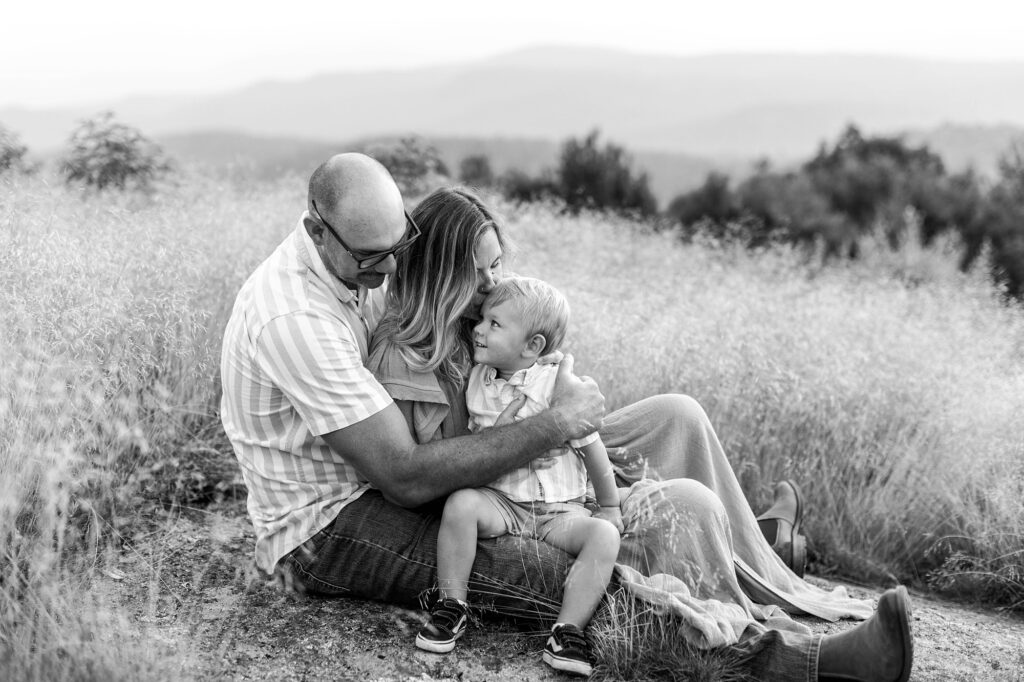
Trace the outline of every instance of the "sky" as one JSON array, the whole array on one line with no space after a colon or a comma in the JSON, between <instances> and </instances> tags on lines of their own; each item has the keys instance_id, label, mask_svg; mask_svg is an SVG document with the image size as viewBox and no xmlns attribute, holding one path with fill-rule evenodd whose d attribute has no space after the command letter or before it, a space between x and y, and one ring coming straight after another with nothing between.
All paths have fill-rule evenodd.
<instances>
[{"instance_id":1,"label":"sky","mask_svg":"<svg viewBox=\"0 0 1024 682\"><path fill-rule=\"evenodd\" d=\"M14 0L2 13L0 32L0 106L46 107L98 103L128 95L215 92L269 79L298 79L319 73L346 70L401 69L478 59L539 44L598 46L644 53L691 55L739 52L830 52L901 55L946 60L1024 60L1024 4L1016 0L911 0L860 0L840 3L833 0L589 0L519 0L499 2L451 0L392 2L385 0L180 0L160 4L134 0Z\"/></svg>"}]
</instances>

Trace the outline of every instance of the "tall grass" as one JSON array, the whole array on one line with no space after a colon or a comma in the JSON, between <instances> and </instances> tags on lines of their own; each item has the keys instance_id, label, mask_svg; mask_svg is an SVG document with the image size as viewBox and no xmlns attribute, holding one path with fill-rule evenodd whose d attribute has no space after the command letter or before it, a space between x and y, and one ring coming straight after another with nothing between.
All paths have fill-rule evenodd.
<instances>
[{"instance_id":1,"label":"tall grass","mask_svg":"<svg viewBox=\"0 0 1024 682\"><path fill-rule=\"evenodd\" d=\"M773 481L789 476L799 480L809 499L808 531L820 568L867 580L929 580L956 593L1020 604L1024 591L1024 309L1007 303L988 283L987 273L959 274L954 247L943 240L923 249L910 238L896 253L880 248L876 237L864 239L865 261L820 266L820 260L783 247L754 252L699 241L679 248L673 235L640 236L624 222L592 215L579 221L534 208L513 216L513 236L522 247L517 268L562 286L575 309L570 341L580 371L596 377L614 408L655 392L685 392L695 397L706 407L751 501L766 505Z\"/></svg>"},{"instance_id":2,"label":"tall grass","mask_svg":"<svg viewBox=\"0 0 1024 682\"><path fill-rule=\"evenodd\" d=\"M89 582L111 542L129 533L133 515L154 497L169 499L227 471L231 462L215 455L220 333L238 285L288 228L295 205L302 206L302 182L241 190L197 180L166 196L86 195L36 179L13 178L0 183L0 434L0 677L6 679L140 679L159 669L134 651L121 618L90 596ZM98 632L111 639L98 647Z\"/></svg>"},{"instance_id":3,"label":"tall grass","mask_svg":"<svg viewBox=\"0 0 1024 682\"><path fill-rule=\"evenodd\" d=\"M688 626L672 616L657 612L650 604L638 600L622 588L608 594L588 628L596 659L592 679L600 682L624 680L668 680L672 682L754 682L754 678L744 670L740 655L731 649L699 649L689 642L686 633Z\"/></svg>"},{"instance_id":4,"label":"tall grass","mask_svg":"<svg viewBox=\"0 0 1024 682\"><path fill-rule=\"evenodd\" d=\"M773 480L788 475L799 479L809 498L808 524L819 566L863 578L929 579L941 588L1014 602L1023 594L1019 565L1024 544L1024 313L999 301L980 276L961 277L943 248L876 253L867 263L817 268L785 248L753 253L699 242L684 246L672 235L644 235L640 226L591 214L572 219L545 207L515 208L501 204L519 248L516 270L548 279L565 290L575 310L570 342L580 371L596 377L614 407L656 392L689 392L706 406L751 500L765 504ZM155 499L170 499L214 486L233 472L217 419L219 339L236 292L251 271L293 227L304 204L304 178L288 178L268 185L240 186L195 176L153 197L81 194L38 178L0 180L0 591L0 677L11 679L140 679L159 676L159 662L136 653L139 631L96 597L89 581L106 560L109 541L129 532L134 517Z\"/></svg>"}]
</instances>

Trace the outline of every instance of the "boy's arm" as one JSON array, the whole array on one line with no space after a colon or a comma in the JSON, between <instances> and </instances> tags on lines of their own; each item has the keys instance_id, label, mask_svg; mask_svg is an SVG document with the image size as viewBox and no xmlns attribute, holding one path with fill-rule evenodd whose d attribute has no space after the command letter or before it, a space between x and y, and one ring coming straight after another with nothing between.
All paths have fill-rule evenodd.
<instances>
[{"instance_id":1,"label":"boy's arm","mask_svg":"<svg viewBox=\"0 0 1024 682\"><path fill-rule=\"evenodd\" d=\"M606 449L601 438L597 437L593 442L580 448L584 454L584 464L595 490L596 499L600 509L594 514L594 518L602 518L610 522L617 527L620 533L624 530L619 503L619 493L612 467L608 458Z\"/></svg>"}]
</instances>

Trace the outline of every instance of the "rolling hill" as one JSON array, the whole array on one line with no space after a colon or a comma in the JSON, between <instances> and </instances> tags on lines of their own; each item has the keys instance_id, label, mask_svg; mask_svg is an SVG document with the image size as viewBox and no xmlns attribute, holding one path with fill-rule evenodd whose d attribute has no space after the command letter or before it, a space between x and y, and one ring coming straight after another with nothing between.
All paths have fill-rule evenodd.
<instances>
[{"instance_id":1,"label":"rolling hill","mask_svg":"<svg viewBox=\"0 0 1024 682\"><path fill-rule=\"evenodd\" d=\"M934 128L943 125L1024 125L1024 63L959 63L898 57L810 54L749 54L679 57L644 55L590 48L538 47L469 63L402 71L326 73L301 80L264 82L214 95L142 97L99 103L91 109L38 110L0 109L0 122L17 132L31 148L54 148L64 140L76 120L107 108L150 135L222 130L269 137L344 140L414 132L426 137L519 138L561 140L596 127L627 148L713 157L803 158L822 140L834 138L843 125L853 120L867 132Z\"/></svg>"}]
</instances>

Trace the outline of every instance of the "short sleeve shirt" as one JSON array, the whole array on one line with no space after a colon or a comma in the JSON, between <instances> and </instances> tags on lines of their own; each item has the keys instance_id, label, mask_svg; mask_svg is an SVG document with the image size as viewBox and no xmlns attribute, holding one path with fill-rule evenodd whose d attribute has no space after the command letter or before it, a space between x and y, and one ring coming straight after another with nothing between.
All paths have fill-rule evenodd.
<instances>
[{"instance_id":1,"label":"short sleeve shirt","mask_svg":"<svg viewBox=\"0 0 1024 682\"><path fill-rule=\"evenodd\" d=\"M225 330L221 362L222 397L221 418L232 444L248 490L248 511L256 532L256 564L269 573L281 558L328 525L342 508L370 486L363 475L328 446L321 436L362 421L387 407L393 401L365 367L369 335L384 311L383 289L351 291L327 270L300 220L296 230L259 266L241 288Z\"/></svg>"},{"instance_id":2,"label":"short sleeve shirt","mask_svg":"<svg viewBox=\"0 0 1024 682\"><path fill-rule=\"evenodd\" d=\"M508 380L500 378L494 368L484 365L474 366L467 384L466 401L470 417L469 428L475 432L494 425L501 412L517 397L524 394L528 399L516 416L517 420L533 416L548 408L558 370L557 365L534 365L513 374ZM595 432L579 440L571 440L553 466L535 470L529 466L514 469L487 485L502 492L515 502L563 502L581 497L587 492L587 473L582 459L573 451L597 440L600 436Z\"/></svg>"}]
</instances>

